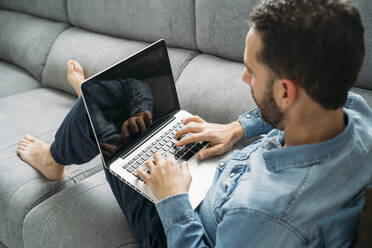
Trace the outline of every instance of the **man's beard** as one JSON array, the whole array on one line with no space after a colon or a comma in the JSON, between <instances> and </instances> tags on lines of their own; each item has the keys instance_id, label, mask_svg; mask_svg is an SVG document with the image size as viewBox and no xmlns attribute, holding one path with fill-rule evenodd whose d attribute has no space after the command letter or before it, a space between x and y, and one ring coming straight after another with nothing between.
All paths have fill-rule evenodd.
<instances>
[{"instance_id":1,"label":"man's beard","mask_svg":"<svg viewBox=\"0 0 372 248\"><path fill-rule=\"evenodd\" d=\"M275 100L273 96L273 81L270 81L267 83L268 87L265 91L263 99L259 103L257 100L254 95L252 88L251 89L252 96L260 112L262 120L266 121L268 123L274 127L280 130L284 129L283 128L282 125L282 121L284 116L283 112L281 112L275 101Z\"/></svg>"}]
</instances>

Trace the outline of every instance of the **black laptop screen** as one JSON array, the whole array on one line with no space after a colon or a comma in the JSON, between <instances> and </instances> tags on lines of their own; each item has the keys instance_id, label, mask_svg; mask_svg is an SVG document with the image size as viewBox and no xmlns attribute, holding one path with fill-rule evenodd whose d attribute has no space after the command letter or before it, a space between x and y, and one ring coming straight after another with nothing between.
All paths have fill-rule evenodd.
<instances>
[{"instance_id":1,"label":"black laptop screen","mask_svg":"<svg viewBox=\"0 0 372 248\"><path fill-rule=\"evenodd\" d=\"M157 127L161 121L165 119L173 112L179 109L179 105L166 47L165 42L161 40L138 53L91 78L84 82L82 86L83 97L93 126L94 131L106 165L109 166L111 161L120 154L125 153L135 143Z\"/></svg>"}]
</instances>

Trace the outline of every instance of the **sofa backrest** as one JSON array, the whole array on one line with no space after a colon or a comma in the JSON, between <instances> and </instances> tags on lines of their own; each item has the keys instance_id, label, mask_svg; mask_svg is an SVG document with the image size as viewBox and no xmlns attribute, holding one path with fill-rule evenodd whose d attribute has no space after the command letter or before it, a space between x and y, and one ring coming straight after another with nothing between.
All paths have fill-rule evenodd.
<instances>
[{"instance_id":1,"label":"sofa backrest","mask_svg":"<svg viewBox=\"0 0 372 248\"><path fill-rule=\"evenodd\" d=\"M68 12L70 23L78 27L101 33L123 38L149 42L153 42L161 38L165 39L168 45L171 46L196 50L195 25L195 0L94 0L67 0Z\"/></svg>"},{"instance_id":2,"label":"sofa backrest","mask_svg":"<svg viewBox=\"0 0 372 248\"><path fill-rule=\"evenodd\" d=\"M48 0L0 0L0 8L20 12L27 13L36 16L63 22L68 22L67 9L67 0L52 0L54 1Z\"/></svg>"},{"instance_id":3,"label":"sofa backrest","mask_svg":"<svg viewBox=\"0 0 372 248\"><path fill-rule=\"evenodd\" d=\"M60 33L68 27L68 23L57 22L42 18L38 18L30 15L18 12L0 9L0 60L11 62L23 68L33 75L37 80L41 81L42 72L51 47L54 42Z\"/></svg>"},{"instance_id":4,"label":"sofa backrest","mask_svg":"<svg viewBox=\"0 0 372 248\"><path fill-rule=\"evenodd\" d=\"M170 46L196 50L234 61L243 62L244 42L248 28L248 17L253 8L261 0L128 0L52 0L0 0L0 17L1 21L0 26L0 59L12 62L26 69L38 79L41 80L41 72L52 43L63 30L67 28L69 24L84 29L121 38L150 42L164 38ZM351 0L360 11L365 28L366 57L355 86L372 90L372 0ZM16 12L21 12L48 19L63 22L61 23L47 23L21 14ZM10 10L16 15L11 15L5 10Z\"/></svg>"},{"instance_id":5,"label":"sofa backrest","mask_svg":"<svg viewBox=\"0 0 372 248\"><path fill-rule=\"evenodd\" d=\"M366 52L363 65L361 70L359 74L359 77L356 83L356 86L363 88L372 90L372 0L351 0L352 3L359 9L362 19L364 25L365 33L364 35L365 41Z\"/></svg>"},{"instance_id":6,"label":"sofa backrest","mask_svg":"<svg viewBox=\"0 0 372 248\"><path fill-rule=\"evenodd\" d=\"M205 0L203 1L196 1L196 36L198 48L202 52L214 55L231 60L239 62L243 62L243 55L245 44L245 38L249 29L248 22L248 18L253 8L260 0L228 0Z\"/></svg>"},{"instance_id":7,"label":"sofa backrest","mask_svg":"<svg viewBox=\"0 0 372 248\"><path fill-rule=\"evenodd\" d=\"M255 0L205 0L201 1L196 1L196 36L198 48L202 52L214 55L231 60L239 62L243 62L243 55L244 51L245 37L249 29L248 24L249 15L253 9L261 0ZM350 0L360 11L365 29L365 39L366 53L365 60L357 81L356 86L372 90L372 0Z\"/></svg>"}]
</instances>

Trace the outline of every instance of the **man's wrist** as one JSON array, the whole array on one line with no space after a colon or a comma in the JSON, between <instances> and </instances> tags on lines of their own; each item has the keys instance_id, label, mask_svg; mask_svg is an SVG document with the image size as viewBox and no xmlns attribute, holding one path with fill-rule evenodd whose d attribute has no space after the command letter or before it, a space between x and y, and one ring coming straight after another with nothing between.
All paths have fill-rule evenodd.
<instances>
[{"instance_id":1,"label":"man's wrist","mask_svg":"<svg viewBox=\"0 0 372 248\"><path fill-rule=\"evenodd\" d=\"M231 123L230 124L232 128L232 141L234 144L244 138L244 131L243 127L239 121L235 121Z\"/></svg>"}]
</instances>

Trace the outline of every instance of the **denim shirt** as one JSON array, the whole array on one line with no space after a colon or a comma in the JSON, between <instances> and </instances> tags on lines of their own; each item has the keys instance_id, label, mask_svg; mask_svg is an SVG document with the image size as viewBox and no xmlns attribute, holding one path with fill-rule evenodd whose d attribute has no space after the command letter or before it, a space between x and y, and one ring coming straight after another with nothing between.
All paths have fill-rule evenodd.
<instances>
[{"instance_id":1,"label":"denim shirt","mask_svg":"<svg viewBox=\"0 0 372 248\"><path fill-rule=\"evenodd\" d=\"M164 227L169 247L287 247L349 247L354 238L360 211L364 202L363 189L372 181L372 111L361 96L349 92L347 103L344 108L346 126L343 132L334 138L324 142L283 148L284 138L283 132L273 128L262 120L257 109L242 115L239 120L244 129L246 138L266 133L264 137L241 150L234 151L231 157L218 163L213 184L210 188L204 200L195 211L191 207L187 192L171 196L157 203L156 207Z\"/></svg>"}]
</instances>

